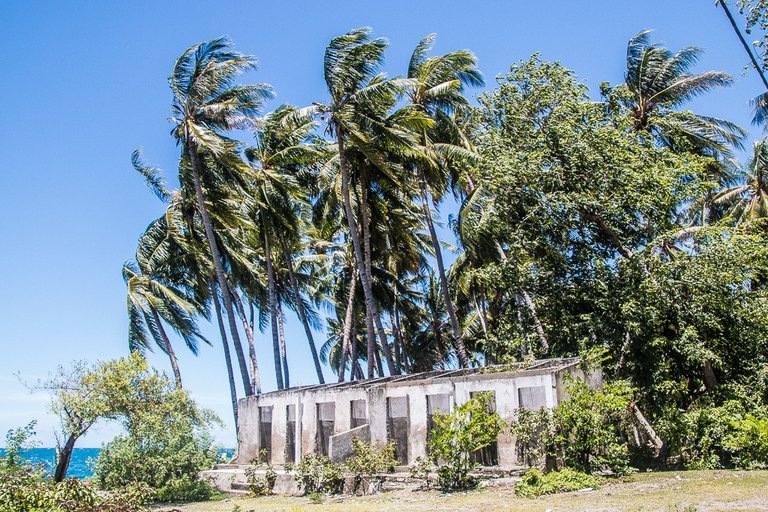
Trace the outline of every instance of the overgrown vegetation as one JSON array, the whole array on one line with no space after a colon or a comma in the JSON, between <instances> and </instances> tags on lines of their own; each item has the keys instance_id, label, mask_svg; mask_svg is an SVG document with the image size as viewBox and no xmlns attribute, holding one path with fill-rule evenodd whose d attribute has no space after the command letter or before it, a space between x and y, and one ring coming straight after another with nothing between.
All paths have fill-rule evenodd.
<instances>
[{"instance_id":1,"label":"overgrown vegetation","mask_svg":"<svg viewBox=\"0 0 768 512\"><path fill-rule=\"evenodd\" d=\"M55 483L49 480L43 480L26 473L0 475L0 512L143 512L147 510L146 506L155 496L154 490L145 485L131 485L115 491L105 492L98 492L92 487L80 480L70 479Z\"/></svg>"},{"instance_id":2,"label":"overgrown vegetation","mask_svg":"<svg viewBox=\"0 0 768 512\"><path fill-rule=\"evenodd\" d=\"M266 450L262 450L259 457L252 461L251 467L247 468L245 473L251 495L256 496L266 496L271 495L277 479L277 474L271 464L259 462L261 460L267 460L267 455Z\"/></svg>"},{"instance_id":3,"label":"overgrown vegetation","mask_svg":"<svg viewBox=\"0 0 768 512\"><path fill-rule=\"evenodd\" d=\"M141 509L148 501L170 502L207 500L216 492L208 483L200 480L199 472L212 466L217 460L218 448L212 442L211 429L221 422L212 412L202 409L163 373L149 367L143 356L135 353L127 358L87 365L79 362L71 372L63 369L41 386L52 391L52 409L60 415L62 431L67 437L53 475L25 461L24 452L33 446L34 422L22 428L9 431L6 437L6 455L0 459L1 492L0 505L19 511L34 510L57 512L102 511L129 512ZM64 478L76 440L100 420L120 421L124 432L104 445L95 461L93 478L88 482Z\"/></svg>"},{"instance_id":4,"label":"overgrown vegetation","mask_svg":"<svg viewBox=\"0 0 768 512\"><path fill-rule=\"evenodd\" d=\"M592 389L582 380L566 380L566 391L570 398L551 411L544 408L534 412L523 408L517 411L517 417L510 427L510 432L516 435L520 460L532 467L545 465L549 468L569 468L585 473L609 471L615 475L622 475L631 471L628 441L631 430L630 409L632 392L625 383L620 382L606 385L603 389Z\"/></svg>"},{"instance_id":5,"label":"overgrown vegetation","mask_svg":"<svg viewBox=\"0 0 768 512\"><path fill-rule=\"evenodd\" d=\"M438 486L445 491L452 491L471 487L477 482L469 473L478 466L477 460L472 457L474 453L496 441L497 437L504 427L504 423L500 417L492 408L492 394L482 393L476 395L468 401L458 406L450 414L435 414L434 419L435 425L428 443L430 458L435 460Z\"/></svg>"},{"instance_id":6,"label":"overgrown vegetation","mask_svg":"<svg viewBox=\"0 0 768 512\"><path fill-rule=\"evenodd\" d=\"M167 190L159 171L134 153L133 164L167 208L141 235L133 263L126 265L132 345L142 349L154 342L167 353L180 387L181 376L165 326L177 332L193 352L202 338L195 322L215 311L221 333L235 416L238 376L246 395L260 392L250 307L271 327L277 388L291 385L282 336L286 308L295 311L304 328L319 382L323 382L320 360L327 361L343 381L460 365L513 364L538 358L598 353L607 380L623 381L595 399L612 400L578 418L563 410L556 418L564 464L581 470L626 472L629 455L639 464L750 465L745 459L761 452L738 442L708 446L707 435L696 433L697 415L716 415L746 389L755 398L739 417L722 418L726 430L749 414L758 419L767 399L768 307L768 141L756 141L748 163L736 164L734 154L745 146L746 131L730 122L685 109L689 99L732 84L734 78L720 71L695 72L702 50L689 46L675 52L653 41L650 31L641 31L628 42L623 82L589 91L572 70L536 55L515 63L471 106L466 89L484 84L475 56L466 49L433 55L434 34L418 42L401 80L379 73L388 43L365 29L356 29L332 39L324 55L327 97L303 109L284 105L265 115L260 110L273 91L263 84L238 84L235 79L256 62L222 38L193 45L177 61L171 81L179 190ZM446 269L432 209L452 193L461 206L453 226L459 253L454 265ZM333 302L335 315L327 320L328 340L318 352L310 326L321 323L324 302ZM744 2L752 28L764 22L764 2ZM252 142L230 138L235 127L253 131ZM597 426L599 419L614 429L578 430L577 420ZM631 407L617 386L635 389ZM527 447L530 464L544 456ZM629 454L624 437L639 445ZM520 431L528 444L538 434Z\"/></svg>"},{"instance_id":7,"label":"overgrown vegetation","mask_svg":"<svg viewBox=\"0 0 768 512\"><path fill-rule=\"evenodd\" d=\"M600 478L568 468L564 468L558 471L553 471L543 474L536 468L532 468L525 473L520 482L515 485L515 494L521 497L532 498L548 494L576 491L588 488L597 488L600 482Z\"/></svg>"},{"instance_id":8,"label":"overgrown vegetation","mask_svg":"<svg viewBox=\"0 0 768 512\"><path fill-rule=\"evenodd\" d=\"M142 484L156 490L156 500L163 502L200 501L210 498L214 491L208 483L201 481L198 475L200 471L210 469L217 460L218 447L213 444L210 432L212 427L220 424L220 420L210 411L200 409L184 390L180 389L163 374L153 372L144 367L140 369L144 376L135 380L141 383L144 404L121 416L124 433L105 444L95 462L93 480L100 489L115 490L131 485ZM141 365L142 356L134 356L136 365Z\"/></svg>"},{"instance_id":9,"label":"overgrown vegetation","mask_svg":"<svg viewBox=\"0 0 768 512\"><path fill-rule=\"evenodd\" d=\"M332 462L327 456L316 454L310 454L302 457L299 463L295 464L286 465L286 470L294 472L299 485L304 492L309 495L318 494L337 494L342 492L344 485L344 468L342 464Z\"/></svg>"},{"instance_id":10,"label":"overgrown vegetation","mask_svg":"<svg viewBox=\"0 0 768 512\"><path fill-rule=\"evenodd\" d=\"M353 442L353 454L344 462L346 470L352 475L355 492L366 493L368 487L372 484L376 485L381 483L379 478L382 474L394 472L394 467L399 464L396 457L396 448L394 444L390 443L380 447L354 437Z\"/></svg>"}]
</instances>

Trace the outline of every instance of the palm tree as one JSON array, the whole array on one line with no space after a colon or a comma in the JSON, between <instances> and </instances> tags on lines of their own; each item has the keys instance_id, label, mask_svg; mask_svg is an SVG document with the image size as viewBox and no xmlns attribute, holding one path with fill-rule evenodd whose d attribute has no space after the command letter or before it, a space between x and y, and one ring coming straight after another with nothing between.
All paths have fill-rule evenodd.
<instances>
[{"instance_id":1,"label":"palm tree","mask_svg":"<svg viewBox=\"0 0 768 512\"><path fill-rule=\"evenodd\" d=\"M277 309L280 304L274 292L275 273L273 264L270 238L277 240L288 275L293 297L292 303L303 325L319 382L324 383L323 374L313 336L308 315L294 267L294 254L301 251L302 244L301 235L304 221L302 217L302 203L307 202L302 196L297 176L320 158L323 149L311 138L315 123L311 117L299 115L294 107L282 106L261 120L255 133L255 144L244 152L254 168L255 175L252 192L263 229L265 260L270 281L269 296L270 317L278 319ZM277 329L273 327L273 340L276 362L278 357ZM293 253L290 247L296 248Z\"/></svg>"},{"instance_id":2,"label":"palm tree","mask_svg":"<svg viewBox=\"0 0 768 512\"><path fill-rule=\"evenodd\" d=\"M238 398L228 340L222 317L215 280L210 278L212 265L206 249L201 227L196 212L196 203L187 199L178 191L167 191L160 169L144 163L140 150L136 150L132 155L133 168L143 176L147 185L160 200L167 204L165 215L152 222L139 239L135 257L141 266L152 269L153 274L162 275L173 281L182 282L190 297L194 298L193 304L199 305L204 318L209 316L207 304L209 300L213 301L221 336L231 396L235 428L238 429Z\"/></svg>"},{"instance_id":3,"label":"palm tree","mask_svg":"<svg viewBox=\"0 0 768 512\"><path fill-rule=\"evenodd\" d=\"M247 172L247 168L237 155L235 142L223 136L221 132L250 126L250 119L258 113L265 99L271 96L271 89L265 85L235 85L234 80L239 74L255 68L256 62L254 58L237 52L226 38L219 38L192 46L177 59L170 82L174 97L172 121L175 125L173 134L188 160L198 210L210 250L216 278L222 296L235 348L241 346L232 301L230 295L221 252L212 221L209 215L202 175L201 151L206 153L222 165ZM245 362L239 350L238 354L246 396L254 393Z\"/></svg>"},{"instance_id":4,"label":"palm tree","mask_svg":"<svg viewBox=\"0 0 768 512\"><path fill-rule=\"evenodd\" d=\"M740 147L746 132L734 124L724 120L690 113L672 111L691 99L711 90L731 85L734 79L725 72L711 71L691 75L690 70L699 60L703 50L696 47L686 47L675 53L658 44L650 42L651 30L645 30L630 39L627 49L625 80L628 96L622 100L628 109L636 131L654 131L664 143L674 146L678 137L703 150L712 150L728 154L730 146Z\"/></svg>"},{"instance_id":5,"label":"palm tree","mask_svg":"<svg viewBox=\"0 0 768 512\"><path fill-rule=\"evenodd\" d=\"M129 346L131 351L149 348L148 332L161 349L169 358L177 387L182 388L182 380L177 358L170 340L163 326L164 321L183 339L191 352L197 356L199 339L208 343L199 331L194 317L201 314L199 307L194 303L192 298L185 296L184 292L171 285L162 282L161 278L145 274L137 263L128 261L124 264L122 272L127 288L127 305L129 320Z\"/></svg>"},{"instance_id":6,"label":"palm tree","mask_svg":"<svg viewBox=\"0 0 768 512\"><path fill-rule=\"evenodd\" d=\"M418 175L418 184L424 216L428 228L437 265L442 297L452 326L457 355L461 366L467 367L468 359L462 336L462 330L451 298L439 240L435 231L429 199L430 192L434 203L440 203L448 186L450 159L445 157L459 155L472 158L471 150L461 146L461 141L446 139L439 135L462 130L457 128L450 114L457 110L466 108L468 104L462 93L464 85L483 86L482 74L476 69L476 57L467 50L449 53L442 56L426 56L434 43L435 35L431 34L420 41L412 54L408 69L408 77L413 83L407 90L412 107L425 114L436 124L450 124L452 129L423 129L417 140L426 153L426 158L414 165Z\"/></svg>"},{"instance_id":7,"label":"palm tree","mask_svg":"<svg viewBox=\"0 0 768 512\"><path fill-rule=\"evenodd\" d=\"M180 335L192 353L198 355L198 340L211 344L201 335L194 318L199 315L207 317L207 310L186 291L194 288L194 284L178 267L180 260L176 257L180 246L168 235L178 199L166 187L159 169L148 165L144 162L140 150L135 150L131 158L134 169L143 176L147 185L160 200L169 204L167 213L151 223L139 239L135 260L124 263L122 271L123 278L127 286L127 307L129 319L129 346L131 351L150 348L149 335L169 358L177 387L182 388L182 380L177 358L171 342L164 328L164 322Z\"/></svg>"},{"instance_id":8,"label":"palm tree","mask_svg":"<svg viewBox=\"0 0 768 512\"><path fill-rule=\"evenodd\" d=\"M726 206L725 215L736 223L741 224L750 222L768 217L768 138L754 144L754 152L747 169L742 170L742 176L737 185L724 189L714 197L714 203Z\"/></svg>"},{"instance_id":9,"label":"palm tree","mask_svg":"<svg viewBox=\"0 0 768 512\"><path fill-rule=\"evenodd\" d=\"M383 172L390 172L386 157L375 143L375 138L386 139L391 146L404 141L404 136L381 121L382 105L391 105L401 89L399 83L389 79L383 74L377 74L387 43L383 38L371 39L369 28L360 28L334 38L326 49L324 60L324 76L331 100L327 105L316 104L312 109L327 120L328 132L336 138L344 210L365 300L367 322L369 326L369 378L373 376L374 333L378 335L391 375L399 374L392 355L374 297L370 272L367 265L363 242L368 246L369 241L365 234L368 228L365 201L361 207L361 231L353 209L351 193L352 177L350 151L354 150ZM362 189L368 191L365 182Z\"/></svg>"}]
</instances>

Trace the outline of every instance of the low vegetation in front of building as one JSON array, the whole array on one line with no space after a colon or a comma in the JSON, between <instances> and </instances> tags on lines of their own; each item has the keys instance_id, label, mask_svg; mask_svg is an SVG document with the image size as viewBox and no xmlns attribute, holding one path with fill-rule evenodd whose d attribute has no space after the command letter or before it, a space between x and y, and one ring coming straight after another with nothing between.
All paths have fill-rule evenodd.
<instances>
[{"instance_id":1,"label":"low vegetation in front of building","mask_svg":"<svg viewBox=\"0 0 768 512\"><path fill-rule=\"evenodd\" d=\"M576 491L589 488L595 489L599 486L601 479L593 475L588 474L569 468L564 468L558 471L553 471L546 473L542 473L538 468L532 468L525 473L519 483L515 485L515 494L521 497L532 498L548 494Z\"/></svg>"}]
</instances>

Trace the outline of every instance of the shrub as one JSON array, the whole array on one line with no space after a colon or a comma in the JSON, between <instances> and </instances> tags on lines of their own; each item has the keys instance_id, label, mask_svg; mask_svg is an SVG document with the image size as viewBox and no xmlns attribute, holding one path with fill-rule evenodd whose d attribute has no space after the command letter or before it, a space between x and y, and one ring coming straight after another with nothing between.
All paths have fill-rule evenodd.
<instances>
[{"instance_id":1,"label":"shrub","mask_svg":"<svg viewBox=\"0 0 768 512\"><path fill-rule=\"evenodd\" d=\"M518 408L517 413L517 418L510 426L510 433L515 435L518 459L529 467L539 466L544 463L547 452L547 444L552 444L554 437L554 425L551 411L545 408L535 411L525 408Z\"/></svg>"},{"instance_id":2,"label":"shrub","mask_svg":"<svg viewBox=\"0 0 768 512\"><path fill-rule=\"evenodd\" d=\"M39 479L44 477L46 473L46 467L42 464L33 464L23 458L23 453L27 450L31 449L39 444L32 440L36 434L35 429L37 421L32 421L23 427L8 430L6 434L5 449L4 455L0 457L0 475L20 473L25 473L34 476Z\"/></svg>"},{"instance_id":3,"label":"shrub","mask_svg":"<svg viewBox=\"0 0 768 512\"><path fill-rule=\"evenodd\" d=\"M93 480L102 489L108 490L122 488L128 485L140 483L156 489L158 501L167 502L201 501L209 499L215 492L212 486L198 478L199 472L212 467L217 461L217 448L213 443L209 431L211 425L217 422L216 418L206 411L198 409L195 403L184 394L180 393L171 398L156 414L145 414L126 425L127 433L115 438L104 446L95 462Z\"/></svg>"},{"instance_id":4,"label":"shrub","mask_svg":"<svg viewBox=\"0 0 768 512\"><path fill-rule=\"evenodd\" d=\"M768 419L759 418L748 413L744 419L736 420L731 423L733 431L726 441L726 447L734 453L733 459L736 467L747 469L766 469L768 465Z\"/></svg>"},{"instance_id":5,"label":"shrub","mask_svg":"<svg viewBox=\"0 0 768 512\"><path fill-rule=\"evenodd\" d=\"M515 485L515 492L519 497L532 498L547 494L576 491L587 488L597 488L600 482L598 477L584 473L568 468L543 474L536 468L530 468L525 474L520 482Z\"/></svg>"},{"instance_id":6,"label":"shrub","mask_svg":"<svg viewBox=\"0 0 768 512\"><path fill-rule=\"evenodd\" d=\"M342 492L344 484L344 469L343 465L333 462L326 456L315 454L311 454L303 457L299 463L285 466L287 471L295 471L298 484L306 494L337 494Z\"/></svg>"},{"instance_id":7,"label":"shrub","mask_svg":"<svg viewBox=\"0 0 768 512\"><path fill-rule=\"evenodd\" d=\"M630 426L629 409L631 398L631 389L623 382L606 384L603 389L591 389L585 382L578 380L570 380L566 383L569 400L559 405L553 412L555 434L552 442L562 454L564 465L586 473L608 470L620 475L631 471L629 464L629 452L625 439Z\"/></svg>"},{"instance_id":8,"label":"shrub","mask_svg":"<svg viewBox=\"0 0 768 512\"><path fill-rule=\"evenodd\" d=\"M142 512L146 510L145 505L155 497L152 489L143 485L129 486L122 490L103 493L98 493L83 481L75 479L68 479L58 483L42 481L29 474L17 473L0 476L0 512Z\"/></svg>"},{"instance_id":9,"label":"shrub","mask_svg":"<svg viewBox=\"0 0 768 512\"><path fill-rule=\"evenodd\" d=\"M271 495L277 478L277 474L271 464L252 463L252 466L247 469L245 473L251 494L258 497ZM262 450L260 459L267 460L267 455L266 450ZM260 474L261 469L265 470L264 475Z\"/></svg>"},{"instance_id":10,"label":"shrub","mask_svg":"<svg viewBox=\"0 0 768 512\"><path fill-rule=\"evenodd\" d=\"M424 488L429 488L431 484L430 477L430 473L432 473L434 466L430 460L421 457L417 457L410 469L410 478L421 481Z\"/></svg>"},{"instance_id":11,"label":"shrub","mask_svg":"<svg viewBox=\"0 0 768 512\"><path fill-rule=\"evenodd\" d=\"M430 454L437 462L437 482L440 488L445 491L464 489L474 486L476 482L470 476L470 472L477 466L477 462L472 458L472 454L478 450L488 446L495 441L504 424L498 414L490 411L490 394L479 394L457 408L450 414L436 414L434 418L435 424L429 443Z\"/></svg>"},{"instance_id":12,"label":"shrub","mask_svg":"<svg viewBox=\"0 0 768 512\"><path fill-rule=\"evenodd\" d=\"M382 447L375 446L371 443L364 442L355 437L353 440L353 453L345 462L346 469L354 478L354 489L356 492L360 489L362 485L368 482L377 475L393 472L395 466L399 464L395 456L396 450L395 444L391 443L387 444ZM364 487L362 492L365 493Z\"/></svg>"}]
</instances>

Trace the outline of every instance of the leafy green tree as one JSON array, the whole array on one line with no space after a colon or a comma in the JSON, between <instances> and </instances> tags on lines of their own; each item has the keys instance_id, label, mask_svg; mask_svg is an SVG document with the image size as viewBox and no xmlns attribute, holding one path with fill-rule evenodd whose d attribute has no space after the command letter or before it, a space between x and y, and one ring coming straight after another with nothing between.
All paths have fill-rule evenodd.
<instances>
[{"instance_id":1,"label":"leafy green tree","mask_svg":"<svg viewBox=\"0 0 768 512\"><path fill-rule=\"evenodd\" d=\"M156 491L156 499L161 502L198 501L208 500L214 489L199 477L200 472L210 468L218 459L218 448L213 444L210 431L221 422L211 411L201 409L183 392L166 389L163 402L157 407L123 417L123 425L125 432L104 445L95 462L93 479L101 490L115 490L137 485L146 485Z\"/></svg>"},{"instance_id":2,"label":"leafy green tree","mask_svg":"<svg viewBox=\"0 0 768 512\"><path fill-rule=\"evenodd\" d=\"M174 388L163 374L150 368L143 356L135 351L130 357L114 360L89 364L84 362L75 363L70 369L60 368L52 376L36 385L35 389L48 391L51 396L50 410L60 419L59 444L57 451L57 464L54 474L54 482L61 482L65 479L76 441L98 422L103 421L138 417L157 408L161 408Z\"/></svg>"}]
</instances>

